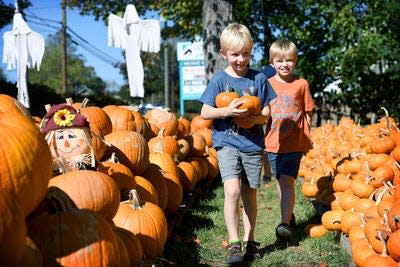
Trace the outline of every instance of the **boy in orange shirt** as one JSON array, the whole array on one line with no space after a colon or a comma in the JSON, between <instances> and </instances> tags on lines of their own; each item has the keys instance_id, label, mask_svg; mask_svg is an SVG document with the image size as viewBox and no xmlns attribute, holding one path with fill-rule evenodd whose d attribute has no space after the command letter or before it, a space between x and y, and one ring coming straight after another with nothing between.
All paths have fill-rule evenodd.
<instances>
[{"instance_id":1,"label":"boy in orange shirt","mask_svg":"<svg viewBox=\"0 0 400 267\"><path fill-rule=\"evenodd\" d=\"M267 135L265 139L266 150L268 154L268 158L274 175L278 182L278 192L280 196L281 214L281 222L276 229L276 234L278 241L289 242L292 232L291 225L295 200L295 180L297 176L302 155L308 151L312 146L310 138L310 129L312 112L315 107L310 91L309 84L305 79L295 76L294 71L298 60L297 53L297 49L294 43L282 39L274 42L271 46L269 52L269 60L276 70L276 75L268 79L278 97L271 101L271 116L267 128Z\"/></svg>"}]
</instances>

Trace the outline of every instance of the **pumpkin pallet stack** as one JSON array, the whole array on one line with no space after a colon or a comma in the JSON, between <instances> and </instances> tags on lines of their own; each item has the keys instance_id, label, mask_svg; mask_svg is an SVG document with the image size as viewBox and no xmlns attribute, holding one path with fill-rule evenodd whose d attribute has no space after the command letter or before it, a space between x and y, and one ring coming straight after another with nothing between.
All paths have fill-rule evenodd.
<instances>
[{"instance_id":1,"label":"pumpkin pallet stack","mask_svg":"<svg viewBox=\"0 0 400 267\"><path fill-rule=\"evenodd\" d=\"M162 256L166 240L174 234L174 228L179 227L185 212L190 209L191 197L202 197L197 191L211 185L219 173L215 150L211 146L211 123L196 115L191 121L164 110L152 110L143 116L134 108L123 106L90 107L87 98L80 103L73 103L71 99L61 105L62 109L54 113L57 118L49 117L39 123L35 122L27 110L11 97L0 94L0 156L3 162L0 166L0 217L2 221L0 265L9 266L117 266L137 266ZM73 132L76 118L81 120L78 128L86 127L85 121L89 122L89 138L78 142L71 140L47 138L41 131L49 121L56 122L53 128L56 132L69 131L70 135L62 135L66 138L78 138ZM60 144L68 146L68 141L89 147L85 152L95 157L86 165L78 162L85 157L74 156L72 161L61 160L58 150ZM61 163L63 168L55 168L55 162Z\"/></svg>"},{"instance_id":2,"label":"pumpkin pallet stack","mask_svg":"<svg viewBox=\"0 0 400 267\"><path fill-rule=\"evenodd\" d=\"M305 230L311 237L318 237L323 235L328 231L334 231L340 233L343 241L349 244L349 251L356 266L399 266L400 254L400 231L400 189L399 185L400 173L400 133L398 129L397 122L387 114L377 123L365 126L356 125L350 118L342 118L337 127L329 123L312 130L312 138L314 146L302 159L299 174L304 180L301 189L304 195L323 204L327 209L322 215L320 224L306 226Z\"/></svg>"}]
</instances>

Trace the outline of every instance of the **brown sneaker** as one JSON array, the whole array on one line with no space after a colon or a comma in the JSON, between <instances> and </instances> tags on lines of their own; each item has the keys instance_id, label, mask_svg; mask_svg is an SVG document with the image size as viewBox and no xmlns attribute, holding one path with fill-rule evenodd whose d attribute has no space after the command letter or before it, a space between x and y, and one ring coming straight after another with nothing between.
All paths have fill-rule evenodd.
<instances>
[{"instance_id":1,"label":"brown sneaker","mask_svg":"<svg viewBox=\"0 0 400 267\"><path fill-rule=\"evenodd\" d=\"M241 244L240 242L234 242L236 243L229 244L227 248L227 250L226 263L229 265L234 265L240 263L242 263L244 260Z\"/></svg>"},{"instance_id":2,"label":"brown sneaker","mask_svg":"<svg viewBox=\"0 0 400 267\"><path fill-rule=\"evenodd\" d=\"M248 241L244 241L244 251L245 249L244 259L247 261L253 261L261 258L261 256L259 252L258 247L261 244L255 241L250 241L250 240Z\"/></svg>"}]
</instances>

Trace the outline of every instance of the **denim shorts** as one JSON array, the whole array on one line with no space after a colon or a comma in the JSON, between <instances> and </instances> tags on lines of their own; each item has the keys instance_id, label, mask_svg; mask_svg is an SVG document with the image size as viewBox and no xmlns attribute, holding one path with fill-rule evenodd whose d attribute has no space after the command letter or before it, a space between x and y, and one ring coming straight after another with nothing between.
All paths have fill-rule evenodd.
<instances>
[{"instance_id":1,"label":"denim shorts","mask_svg":"<svg viewBox=\"0 0 400 267\"><path fill-rule=\"evenodd\" d=\"M295 178L297 177L301 159L303 155L304 154L300 152L284 153L276 153L268 152L268 157L271 168L273 173L277 180L280 176L282 174L294 177Z\"/></svg>"},{"instance_id":2,"label":"denim shorts","mask_svg":"<svg viewBox=\"0 0 400 267\"><path fill-rule=\"evenodd\" d=\"M248 152L242 152L235 148L226 146L219 149L217 149L218 163L222 180L224 182L229 179L235 178L239 179L246 184L248 184L250 188L260 188L260 176L263 163L262 159L264 151Z\"/></svg>"}]
</instances>

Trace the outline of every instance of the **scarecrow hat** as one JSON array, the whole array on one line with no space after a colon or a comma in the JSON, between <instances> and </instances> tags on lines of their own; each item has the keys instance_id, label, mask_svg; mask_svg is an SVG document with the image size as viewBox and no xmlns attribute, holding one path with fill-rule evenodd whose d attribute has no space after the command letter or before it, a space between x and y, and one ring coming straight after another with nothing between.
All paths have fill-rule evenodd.
<instances>
[{"instance_id":1,"label":"scarecrow hat","mask_svg":"<svg viewBox=\"0 0 400 267\"><path fill-rule=\"evenodd\" d=\"M74 127L85 127L89 128L89 123L86 117L81 114L72 106L64 103L64 104L53 105L48 112L44 117L44 124L41 128L41 132L46 135L50 131L54 130L63 129Z\"/></svg>"}]
</instances>

